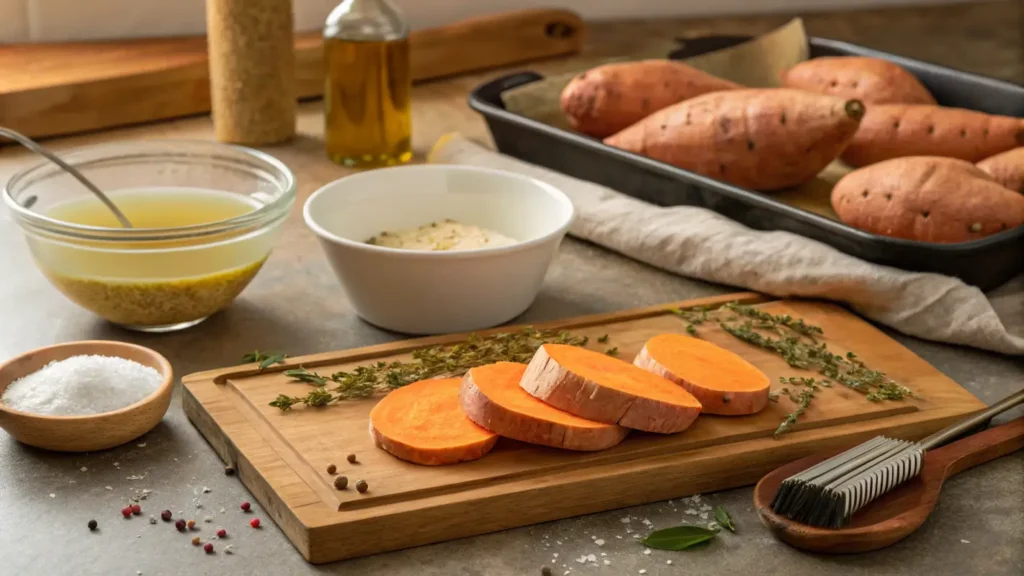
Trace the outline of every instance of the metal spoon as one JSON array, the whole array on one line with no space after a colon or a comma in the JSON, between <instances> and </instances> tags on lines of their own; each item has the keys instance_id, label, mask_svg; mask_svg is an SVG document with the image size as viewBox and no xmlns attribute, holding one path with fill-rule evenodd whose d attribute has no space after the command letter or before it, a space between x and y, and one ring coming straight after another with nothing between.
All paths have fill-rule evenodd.
<instances>
[{"instance_id":1,"label":"metal spoon","mask_svg":"<svg viewBox=\"0 0 1024 576\"><path fill-rule=\"evenodd\" d=\"M103 204L111 211L123 227L128 228L133 227L129 220L103 192L81 174L78 170L66 163L57 156L30 138L11 129L0 127L0 135L15 141L30 150L43 156L67 172L98 197Z\"/></svg>"}]
</instances>

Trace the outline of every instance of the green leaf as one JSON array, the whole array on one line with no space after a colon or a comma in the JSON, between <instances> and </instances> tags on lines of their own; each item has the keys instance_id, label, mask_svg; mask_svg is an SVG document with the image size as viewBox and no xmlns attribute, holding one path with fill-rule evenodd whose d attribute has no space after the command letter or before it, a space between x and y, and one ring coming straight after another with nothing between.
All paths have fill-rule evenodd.
<instances>
[{"instance_id":1,"label":"green leaf","mask_svg":"<svg viewBox=\"0 0 1024 576\"><path fill-rule=\"evenodd\" d=\"M642 543L651 548L666 550L685 550L695 545L711 540L717 535L718 531L690 525L684 525L655 531L642 540Z\"/></svg>"},{"instance_id":2,"label":"green leaf","mask_svg":"<svg viewBox=\"0 0 1024 576\"><path fill-rule=\"evenodd\" d=\"M258 362L262 358L262 354L257 350L253 350L255 351L243 355L242 360L243 363L247 363Z\"/></svg>"},{"instance_id":3,"label":"green leaf","mask_svg":"<svg viewBox=\"0 0 1024 576\"><path fill-rule=\"evenodd\" d=\"M263 370L274 364L284 364L287 355L283 353L269 353L264 355L259 365L259 370Z\"/></svg>"},{"instance_id":4,"label":"green leaf","mask_svg":"<svg viewBox=\"0 0 1024 576\"><path fill-rule=\"evenodd\" d=\"M304 368L301 368L283 371L285 376L296 380L320 386L324 386L329 380L314 372L310 372Z\"/></svg>"},{"instance_id":5,"label":"green leaf","mask_svg":"<svg viewBox=\"0 0 1024 576\"><path fill-rule=\"evenodd\" d=\"M732 532L736 531L735 527L730 516L723 506L717 505L714 509L714 514L718 524Z\"/></svg>"},{"instance_id":6,"label":"green leaf","mask_svg":"<svg viewBox=\"0 0 1024 576\"><path fill-rule=\"evenodd\" d=\"M609 338L609 334L605 334L596 339L598 343L607 343Z\"/></svg>"},{"instance_id":7,"label":"green leaf","mask_svg":"<svg viewBox=\"0 0 1024 576\"><path fill-rule=\"evenodd\" d=\"M613 357L617 357L619 353L617 347L613 347L606 350L606 354Z\"/></svg>"}]
</instances>

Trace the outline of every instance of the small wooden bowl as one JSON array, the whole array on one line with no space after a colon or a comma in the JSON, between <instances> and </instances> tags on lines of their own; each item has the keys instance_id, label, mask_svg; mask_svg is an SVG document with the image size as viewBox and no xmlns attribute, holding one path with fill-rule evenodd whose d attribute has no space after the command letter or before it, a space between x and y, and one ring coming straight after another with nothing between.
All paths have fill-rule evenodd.
<instances>
[{"instance_id":1,"label":"small wooden bowl","mask_svg":"<svg viewBox=\"0 0 1024 576\"><path fill-rule=\"evenodd\" d=\"M52 361L63 360L73 356L91 354L125 358L155 369L163 376L163 381L151 395L136 403L112 412L79 416L53 416L28 413L12 409L0 403L0 426L19 442L44 449L68 452L84 452L108 449L134 440L152 429L158 424L169 407L174 381L171 365L162 355L150 349L132 344L110 341L81 341L40 348L11 359L0 366L0 397L10 383L40 369Z\"/></svg>"}]
</instances>

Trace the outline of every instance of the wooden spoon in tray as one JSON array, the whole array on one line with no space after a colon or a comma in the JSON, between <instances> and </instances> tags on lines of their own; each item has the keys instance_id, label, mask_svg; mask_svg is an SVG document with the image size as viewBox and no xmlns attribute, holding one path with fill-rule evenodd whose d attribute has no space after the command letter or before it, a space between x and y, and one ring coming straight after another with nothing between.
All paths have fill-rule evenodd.
<instances>
[{"instance_id":1,"label":"wooden spoon in tray","mask_svg":"<svg viewBox=\"0 0 1024 576\"><path fill-rule=\"evenodd\" d=\"M945 479L965 470L1024 448L1024 416L1005 424L991 428L944 446L927 451L921 473L873 501L855 513L845 527L837 529L821 528L794 521L773 511L772 502L783 480L831 457L837 453L810 456L780 467L762 478L754 489L754 504L762 520L776 537L794 547L809 551L829 553L851 553L871 551L891 545L906 537L923 524L933 510Z\"/></svg>"}]
</instances>

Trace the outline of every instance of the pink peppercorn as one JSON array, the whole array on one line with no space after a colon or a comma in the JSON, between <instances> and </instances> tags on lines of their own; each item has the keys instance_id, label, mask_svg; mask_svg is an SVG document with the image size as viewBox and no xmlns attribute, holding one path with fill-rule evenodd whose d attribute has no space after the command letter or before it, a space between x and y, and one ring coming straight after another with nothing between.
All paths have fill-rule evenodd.
<instances>
[{"instance_id":1,"label":"pink peppercorn","mask_svg":"<svg viewBox=\"0 0 1024 576\"><path fill-rule=\"evenodd\" d=\"M227 536L227 532L225 529L221 528L216 533L219 538L223 538Z\"/></svg>"},{"instance_id":2,"label":"pink peppercorn","mask_svg":"<svg viewBox=\"0 0 1024 576\"><path fill-rule=\"evenodd\" d=\"M187 522L187 526L189 530L193 530L195 528L195 524L196 524L194 520L188 520Z\"/></svg>"},{"instance_id":3,"label":"pink peppercorn","mask_svg":"<svg viewBox=\"0 0 1024 576\"><path fill-rule=\"evenodd\" d=\"M136 515L142 514L141 513L141 506L138 504L132 504L130 507L132 513Z\"/></svg>"},{"instance_id":4,"label":"pink peppercorn","mask_svg":"<svg viewBox=\"0 0 1024 576\"><path fill-rule=\"evenodd\" d=\"M178 531L183 533L186 529L186 524L185 520L181 519L180 519L175 522L175 526Z\"/></svg>"},{"instance_id":5,"label":"pink peppercorn","mask_svg":"<svg viewBox=\"0 0 1024 576\"><path fill-rule=\"evenodd\" d=\"M208 554L212 554L214 550L214 547L212 543L206 543L204 546L204 551Z\"/></svg>"},{"instance_id":6,"label":"pink peppercorn","mask_svg":"<svg viewBox=\"0 0 1024 576\"><path fill-rule=\"evenodd\" d=\"M122 514L124 518L129 518L132 514L132 510L131 506L125 506L121 511Z\"/></svg>"},{"instance_id":7,"label":"pink peppercorn","mask_svg":"<svg viewBox=\"0 0 1024 576\"><path fill-rule=\"evenodd\" d=\"M253 528L259 528L261 523L259 518L253 518L250 522L250 526Z\"/></svg>"},{"instance_id":8,"label":"pink peppercorn","mask_svg":"<svg viewBox=\"0 0 1024 576\"><path fill-rule=\"evenodd\" d=\"M165 521L169 521L172 519L172 515L171 511L167 510L165 510L161 512L161 518Z\"/></svg>"},{"instance_id":9,"label":"pink peppercorn","mask_svg":"<svg viewBox=\"0 0 1024 576\"><path fill-rule=\"evenodd\" d=\"M243 511L248 512L250 511L251 507L251 503L247 501L242 503L241 504L240 506Z\"/></svg>"}]
</instances>

